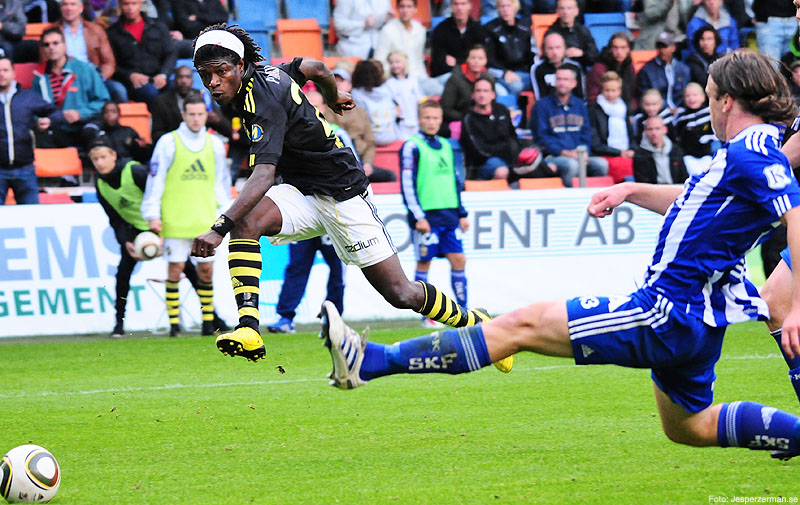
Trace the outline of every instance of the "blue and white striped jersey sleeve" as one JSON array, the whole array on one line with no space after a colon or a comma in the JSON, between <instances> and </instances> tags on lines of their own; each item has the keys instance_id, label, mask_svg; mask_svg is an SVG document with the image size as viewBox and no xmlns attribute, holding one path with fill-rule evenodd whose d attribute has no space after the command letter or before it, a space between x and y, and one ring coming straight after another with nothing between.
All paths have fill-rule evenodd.
<instances>
[{"instance_id":1,"label":"blue and white striped jersey sleeve","mask_svg":"<svg viewBox=\"0 0 800 505\"><path fill-rule=\"evenodd\" d=\"M417 178L419 154L418 149L414 143L410 141L406 141L403 145L400 151L401 185L401 189L404 201L409 211L417 221L425 219L426 215L419 202L417 194Z\"/></svg>"},{"instance_id":2,"label":"blue and white striped jersey sleeve","mask_svg":"<svg viewBox=\"0 0 800 505\"><path fill-rule=\"evenodd\" d=\"M727 154L728 167L726 171L727 185L733 193L758 204L777 219L793 207L800 206L800 188L786 157L780 150L779 139L762 131L757 130L751 132L741 140L730 145Z\"/></svg>"}]
</instances>

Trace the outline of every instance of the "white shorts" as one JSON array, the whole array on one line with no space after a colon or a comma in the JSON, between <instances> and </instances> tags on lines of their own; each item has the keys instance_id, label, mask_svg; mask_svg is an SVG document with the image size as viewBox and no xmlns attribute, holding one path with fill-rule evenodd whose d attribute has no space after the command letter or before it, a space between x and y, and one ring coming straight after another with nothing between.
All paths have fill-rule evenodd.
<instances>
[{"instance_id":1,"label":"white shorts","mask_svg":"<svg viewBox=\"0 0 800 505\"><path fill-rule=\"evenodd\" d=\"M304 195L294 186L287 184L278 184L270 188L266 194L277 206L281 213L283 222L281 230L277 235L268 238L272 244L279 245L327 234L330 238L336 253L343 262L364 268L378 263L398 253L371 199L371 189L360 195L345 201L340 202L329 196L319 195Z\"/></svg>"},{"instance_id":2,"label":"white shorts","mask_svg":"<svg viewBox=\"0 0 800 505\"><path fill-rule=\"evenodd\" d=\"M164 257L167 262L172 263L180 263L185 262L189 259L192 247L192 239L170 238L164 238ZM201 263L213 261L214 257L212 256L205 258L196 257L192 256L191 259L196 263Z\"/></svg>"}]
</instances>

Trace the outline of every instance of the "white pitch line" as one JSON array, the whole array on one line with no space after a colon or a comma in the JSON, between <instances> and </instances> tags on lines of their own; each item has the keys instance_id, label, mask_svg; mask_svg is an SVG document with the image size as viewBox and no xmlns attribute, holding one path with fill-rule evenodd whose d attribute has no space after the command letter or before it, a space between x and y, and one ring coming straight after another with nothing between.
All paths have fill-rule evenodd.
<instances>
[{"instance_id":1,"label":"white pitch line","mask_svg":"<svg viewBox=\"0 0 800 505\"><path fill-rule=\"evenodd\" d=\"M216 383L194 384L172 384L157 386L100 389L71 391L46 391L34 393L23 392L19 393L0 393L0 399L26 398L39 397L101 394L116 393L124 393L167 390L217 388L295 383L327 381L329 379L303 378L291 379L260 381ZM514 369L516 373L564 369L574 369L581 368L573 364ZM781 358L781 354L770 354L766 355L749 355L724 357L719 361L740 360L756 360Z\"/></svg>"}]
</instances>

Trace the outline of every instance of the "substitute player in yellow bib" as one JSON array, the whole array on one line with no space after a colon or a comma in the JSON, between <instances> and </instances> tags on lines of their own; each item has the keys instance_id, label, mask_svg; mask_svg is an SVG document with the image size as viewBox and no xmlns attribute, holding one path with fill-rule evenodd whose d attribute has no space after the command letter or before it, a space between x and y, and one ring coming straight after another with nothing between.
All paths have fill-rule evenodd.
<instances>
[{"instance_id":1,"label":"substitute player in yellow bib","mask_svg":"<svg viewBox=\"0 0 800 505\"><path fill-rule=\"evenodd\" d=\"M163 135L156 144L151 162L150 172L142 206L142 216L147 220L150 229L164 237L165 253L169 265L166 286L166 303L171 327L170 336L177 336L181 331L179 324L179 301L178 282L191 251L191 238L208 228L208 222L214 222L220 208L224 208L230 201L228 194L230 186L223 144L219 139L209 134L205 126L208 113L201 95L197 92L187 96L183 103L183 121L178 129ZM198 293L202 308L202 335L210 335L214 333L213 314L213 257L201 257L196 259L199 278Z\"/></svg>"},{"instance_id":2,"label":"substitute player in yellow bib","mask_svg":"<svg viewBox=\"0 0 800 505\"><path fill-rule=\"evenodd\" d=\"M276 66L256 64L263 60L259 48L242 28L218 24L204 29L194 42L194 63L205 85L216 102L240 115L251 142L249 162L254 171L239 196L210 230L194 239L192 253L202 257L212 256L226 234L231 233L229 264L240 320L237 330L217 338L218 348L225 354L242 356L254 361L264 357L265 351L259 332L259 279L261 268L259 237L265 235L276 245L328 234L340 259L347 263L357 265L374 288L394 307L411 309L427 317L454 327L473 325L489 317L483 312L465 309L431 284L408 281L397 257L396 250L373 204L367 178L352 151L344 146L324 117L307 100L300 88L310 79L316 83L329 107L336 113L355 107L351 95L338 91L332 72L322 62L297 58L288 63ZM278 175L283 181L276 184Z\"/></svg>"}]
</instances>

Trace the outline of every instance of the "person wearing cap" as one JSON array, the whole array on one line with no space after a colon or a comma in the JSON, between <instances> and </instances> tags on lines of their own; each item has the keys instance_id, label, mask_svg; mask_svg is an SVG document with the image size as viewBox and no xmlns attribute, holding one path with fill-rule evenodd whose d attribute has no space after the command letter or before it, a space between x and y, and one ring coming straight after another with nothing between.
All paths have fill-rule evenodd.
<instances>
[{"instance_id":1,"label":"person wearing cap","mask_svg":"<svg viewBox=\"0 0 800 505\"><path fill-rule=\"evenodd\" d=\"M117 152L107 138L100 137L93 141L89 149L89 158L98 175L95 184L98 200L109 219L109 223L120 246L120 261L116 272L115 325L110 335L113 339L124 337L124 323L131 276L137 261L141 261L140 257L136 254L133 243L138 234L148 230L148 224L141 215L140 206L142 201L148 175L148 170L146 166L130 159L118 156ZM195 289L199 289L197 271L192 262L186 262L183 273ZM214 312L214 324L217 329L227 331L227 326Z\"/></svg>"},{"instance_id":2,"label":"person wearing cap","mask_svg":"<svg viewBox=\"0 0 800 505\"><path fill-rule=\"evenodd\" d=\"M156 143L150 165L150 172L141 210L150 230L164 237L168 272L166 286L166 301L170 324L170 336L177 336L182 330L179 324L178 285L181 273L190 255L192 237L206 229L208 223L216 218L218 211L229 203L230 181L226 167L224 146L219 138L210 134L205 127L208 114L205 103L199 91L193 91L183 100L183 121L177 129L161 137ZM213 257L195 258L200 279L198 292L202 309L202 335L210 335L214 333L213 316Z\"/></svg>"},{"instance_id":3,"label":"person wearing cap","mask_svg":"<svg viewBox=\"0 0 800 505\"><path fill-rule=\"evenodd\" d=\"M317 85L330 109L336 114L355 106L351 95L338 89L333 74L322 62L297 58L278 66L258 65L264 58L248 33L239 27L220 24L207 27L194 42L194 63L205 85L219 105L232 108L241 115L244 129L251 141L249 163L254 171L234 202L207 231L193 240L192 255L212 258L225 236L230 233L229 266L240 319L236 331L217 337L217 347L224 354L256 361L265 357L265 348L259 332L259 283L262 263L259 237L266 236L276 245L328 234L340 259L361 269L369 283L394 307L408 309L454 327L473 325L490 317L479 309L468 310L431 284L408 281L397 255L397 251L373 204L368 180L351 150L345 147L323 116L309 102L300 88L310 80ZM510 363L502 365L510 371Z\"/></svg>"},{"instance_id":4,"label":"person wearing cap","mask_svg":"<svg viewBox=\"0 0 800 505\"><path fill-rule=\"evenodd\" d=\"M669 31L664 31L658 36L656 43L657 55L645 64L639 72L637 79L637 98L641 98L642 94L649 89L658 89L669 108L674 110L681 102L685 86L690 82L690 69L686 64L674 58L676 48L675 35Z\"/></svg>"}]
</instances>

